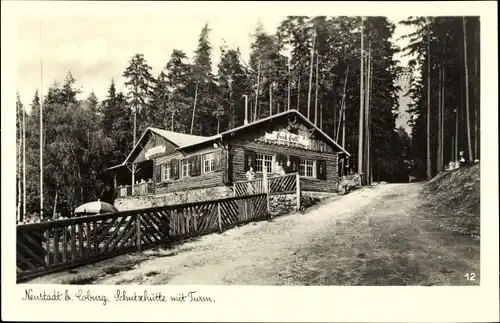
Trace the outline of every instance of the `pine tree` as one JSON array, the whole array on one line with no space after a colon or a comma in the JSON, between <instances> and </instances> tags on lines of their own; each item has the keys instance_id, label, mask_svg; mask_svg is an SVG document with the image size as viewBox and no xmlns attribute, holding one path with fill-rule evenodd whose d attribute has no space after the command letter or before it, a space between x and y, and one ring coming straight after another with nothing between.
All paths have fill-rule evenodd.
<instances>
[{"instance_id":1,"label":"pine tree","mask_svg":"<svg viewBox=\"0 0 500 323\"><path fill-rule=\"evenodd\" d=\"M134 122L134 138L133 143L136 143L138 134L142 133L148 126L148 120L153 113L150 108L151 98L154 81L154 79L151 73L151 68L146 61L143 54L135 54L128 63L128 67L124 71L123 76L127 79L125 85L128 89L128 100L133 112Z\"/></svg>"},{"instance_id":2,"label":"pine tree","mask_svg":"<svg viewBox=\"0 0 500 323\"><path fill-rule=\"evenodd\" d=\"M167 84L170 91L170 96L167 108L167 113L170 117L168 129L175 131L186 133L189 133L192 119L193 98L190 97L189 89L192 73L192 67L186 62L187 58L186 54L183 51L174 49L166 66L165 69L167 76Z\"/></svg>"},{"instance_id":3,"label":"pine tree","mask_svg":"<svg viewBox=\"0 0 500 323\"><path fill-rule=\"evenodd\" d=\"M195 51L194 60L192 68L192 83L190 87L192 91L194 100L193 105L190 132L191 134L210 135L216 133L217 115L218 89L212 73L212 67L211 54L212 48L209 39L209 35L210 29L206 23L200 32L197 49ZM194 130L194 123L199 125L198 131ZM196 122L199 120L204 120L204 122Z\"/></svg>"}]
</instances>

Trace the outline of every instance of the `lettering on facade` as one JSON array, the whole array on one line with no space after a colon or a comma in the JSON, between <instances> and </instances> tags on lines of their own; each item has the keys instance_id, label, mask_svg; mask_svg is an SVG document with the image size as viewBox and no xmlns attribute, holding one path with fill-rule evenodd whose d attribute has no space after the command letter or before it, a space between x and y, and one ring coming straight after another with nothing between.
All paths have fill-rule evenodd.
<instances>
[{"instance_id":1,"label":"lettering on facade","mask_svg":"<svg viewBox=\"0 0 500 323\"><path fill-rule=\"evenodd\" d=\"M151 156L163 153L166 151L166 146L162 145L158 146L156 146L149 149L145 152L145 157L146 159L150 159Z\"/></svg>"},{"instance_id":2,"label":"lettering on facade","mask_svg":"<svg viewBox=\"0 0 500 323\"><path fill-rule=\"evenodd\" d=\"M274 131L271 133L266 133L265 135L265 139L268 140L272 141L276 141L279 143L292 143L301 145L305 147L309 147L310 145L310 140L302 136L285 132L282 132Z\"/></svg>"}]
</instances>

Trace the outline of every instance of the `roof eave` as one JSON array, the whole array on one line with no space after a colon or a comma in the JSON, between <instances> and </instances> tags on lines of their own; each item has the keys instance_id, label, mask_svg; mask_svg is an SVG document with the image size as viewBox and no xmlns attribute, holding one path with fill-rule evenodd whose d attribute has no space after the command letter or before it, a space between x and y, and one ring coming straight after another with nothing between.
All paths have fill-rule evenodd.
<instances>
[{"instance_id":1,"label":"roof eave","mask_svg":"<svg viewBox=\"0 0 500 323\"><path fill-rule=\"evenodd\" d=\"M106 168L106 172L107 171L115 169L126 166L127 165L124 161L123 163L113 166Z\"/></svg>"},{"instance_id":2,"label":"roof eave","mask_svg":"<svg viewBox=\"0 0 500 323\"><path fill-rule=\"evenodd\" d=\"M191 148L195 147L199 145L208 143L209 142L217 140L222 138L222 134L220 134L210 137L203 141L201 141L197 143L181 146L176 148L177 151L183 151L184 149Z\"/></svg>"}]
</instances>

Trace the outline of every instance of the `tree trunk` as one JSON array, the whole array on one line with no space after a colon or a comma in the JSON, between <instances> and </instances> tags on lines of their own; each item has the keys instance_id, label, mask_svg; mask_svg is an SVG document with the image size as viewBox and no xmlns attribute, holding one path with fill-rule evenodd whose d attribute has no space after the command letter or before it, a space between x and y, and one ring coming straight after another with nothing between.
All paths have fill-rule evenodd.
<instances>
[{"instance_id":1,"label":"tree trunk","mask_svg":"<svg viewBox=\"0 0 500 323\"><path fill-rule=\"evenodd\" d=\"M273 115L272 102L273 83L271 81L269 88L269 115L271 116Z\"/></svg>"},{"instance_id":2,"label":"tree trunk","mask_svg":"<svg viewBox=\"0 0 500 323\"><path fill-rule=\"evenodd\" d=\"M344 127L345 122L344 113L345 115L344 109L345 111L345 103L346 89L348 78L349 68L349 64L347 64L343 89L341 104L339 115L339 119L335 139L335 141L338 141L341 123L341 121ZM334 126L335 128L335 123Z\"/></svg>"},{"instance_id":3,"label":"tree trunk","mask_svg":"<svg viewBox=\"0 0 500 323\"><path fill-rule=\"evenodd\" d=\"M197 102L197 98L198 92L199 82L196 83L195 91L195 95L193 107L193 110L191 123L190 134L193 134L194 123L196 107Z\"/></svg>"},{"instance_id":4,"label":"tree trunk","mask_svg":"<svg viewBox=\"0 0 500 323\"><path fill-rule=\"evenodd\" d=\"M135 98L134 103L134 125L133 142L133 146L134 148L136 144L137 134L137 111L138 103L137 98ZM137 95L137 86L134 87L135 95Z\"/></svg>"},{"instance_id":5,"label":"tree trunk","mask_svg":"<svg viewBox=\"0 0 500 323\"><path fill-rule=\"evenodd\" d=\"M453 135L452 138L451 143L452 141L451 148L451 154L450 154L451 156L450 161L452 162L454 161L454 157L453 157L455 153L454 154L455 146L455 138Z\"/></svg>"},{"instance_id":6,"label":"tree trunk","mask_svg":"<svg viewBox=\"0 0 500 323\"><path fill-rule=\"evenodd\" d=\"M314 31L312 42L311 52L310 67L309 80L307 108L307 119L311 121L310 114L311 97L312 85L313 66L314 64L314 54L315 42L316 34Z\"/></svg>"},{"instance_id":7,"label":"tree trunk","mask_svg":"<svg viewBox=\"0 0 500 323\"><path fill-rule=\"evenodd\" d=\"M371 91L372 73L372 69L371 46L371 42L369 46L368 61L367 83L366 110L366 133L367 131L366 140L366 164L367 162L366 171L366 177L368 185L371 185L371 178L370 173L371 173L370 169L371 165L370 158L371 160L371 114L370 101Z\"/></svg>"},{"instance_id":8,"label":"tree trunk","mask_svg":"<svg viewBox=\"0 0 500 323\"><path fill-rule=\"evenodd\" d=\"M460 136L464 134L461 130L461 125L463 118L464 120L463 111L464 110L463 103L463 76L461 76L460 79L460 104L457 110L456 119L456 126L455 130L456 132L455 139L456 137L455 146L455 161L458 161L459 152L461 149L460 145L458 145L462 143Z\"/></svg>"},{"instance_id":9,"label":"tree trunk","mask_svg":"<svg viewBox=\"0 0 500 323\"><path fill-rule=\"evenodd\" d=\"M288 63L288 82L287 105L287 110L290 110L291 106L291 61L289 58Z\"/></svg>"},{"instance_id":10,"label":"tree trunk","mask_svg":"<svg viewBox=\"0 0 500 323\"><path fill-rule=\"evenodd\" d=\"M431 22L427 21L428 32L427 37L427 94L427 116L426 124L427 128L426 145L427 154L426 158L427 160L426 175L429 180L432 176L431 152L430 141L430 130L431 114L430 103L431 99L430 95L431 79L430 75L431 71L430 67L431 65L430 42L430 23Z\"/></svg>"},{"instance_id":11,"label":"tree trunk","mask_svg":"<svg viewBox=\"0 0 500 323\"><path fill-rule=\"evenodd\" d=\"M446 76L445 72L445 67L443 64L442 71L442 79L441 81L442 85L441 90L442 88L441 103L441 112L440 139L441 143L440 158L441 171L443 171L445 166L444 159L444 150L445 144L444 137L445 115L445 84Z\"/></svg>"},{"instance_id":12,"label":"tree trunk","mask_svg":"<svg viewBox=\"0 0 500 323\"><path fill-rule=\"evenodd\" d=\"M300 75L300 71L298 77L297 94L297 111L301 112L300 111L300 87L301 83L300 82L301 80Z\"/></svg>"},{"instance_id":13,"label":"tree trunk","mask_svg":"<svg viewBox=\"0 0 500 323\"><path fill-rule=\"evenodd\" d=\"M319 116L320 120L319 123L319 127L322 131L323 125L323 112L322 103L321 101L320 106L319 110L320 110Z\"/></svg>"},{"instance_id":14,"label":"tree trunk","mask_svg":"<svg viewBox=\"0 0 500 323\"><path fill-rule=\"evenodd\" d=\"M358 174L361 174L363 170L363 135L364 101L364 52L363 54L364 48L364 34L363 17L361 17L361 48L360 53L361 69L360 86L360 97L359 120L359 130L358 137L359 135L358 144L358 168L357 170Z\"/></svg>"},{"instance_id":15,"label":"tree trunk","mask_svg":"<svg viewBox=\"0 0 500 323\"><path fill-rule=\"evenodd\" d=\"M315 78L316 82L315 83L315 111L314 124L317 125L318 123L318 80L319 62L319 56L317 52L316 55L316 73Z\"/></svg>"},{"instance_id":16,"label":"tree trunk","mask_svg":"<svg viewBox=\"0 0 500 323\"><path fill-rule=\"evenodd\" d=\"M253 120L255 121L257 118L258 97L259 93L260 75L260 73L261 63L259 58L258 65L258 70L256 86L255 97L254 113L254 117Z\"/></svg>"},{"instance_id":17,"label":"tree trunk","mask_svg":"<svg viewBox=\"0 0 500 323\"><path fill-rule=\"evenodd\" d=\"M23 205L23 209L21 221L26 215L26 138L25 117L25 113L23 108L22 113L22 126L23 146L23 176Z\"/></svg>"},{"instance_id":18,"label":"tree trunk","mask_svg":"<svg viewBox=\"0 0 500 323\"><path fill-rule=\"evenodd\" d=\"M332 137L336 142L337 140L336 136L337 132L337 127L339 126L341 121L340 116L341 106L341 102L338 103L340 103L339 106L340 106L339 111L339 119L337 122L337 112L336 103L334 103L332 107L333 113L333 126L332 133L333 133ZM337 125L338 122L338 126Z\"/></svg>"},{"instance_id":19,"label":"tree trunk","mask_svg":"<svg viewBox=\"0 0 500 323\"><path fill-rule=\"evenodd\" d=\"M232 85L230 85L229 90L230 91L229 96L229 127L230 129L234 128L234 117L235 119L234 113L234 109L232 97L233 92L232 87Z\"/></svg>"},{"instance_id":20,"label":"tree trunk","mask_svg":"<svg viewBox=\"0 0 500 323\"><path fill-rule=\"evenodd\" d=\"M345 114L345 103L344 101L344 106L342 108L343 111L342 116L342 146L345 150L345 143L346 145L345 139L346 131ZM354 139L354 136L353 137Z\"/></svg>"},{"instance_id":21,"label":"tree trunk","mask_svg":"<svg viewBox=\"0 0 500 323\"><path fill-rule=\"evenodd\" d=\"M16 153L17 155L16 180L18 185L17 186L17 220L21 221L21 197L22 193L21 188L21 155L22 157L21 150L22 140L21 133L21 129L17 128L16 134L17 144L17 149ZM20 119L19 114L20 106L19 102L16 102L16 110L17 115L16 117L16 121Z\"/></svg>"},{"instance_id":22,"label":"tree trunk","mask_svg":"<svg viewBox=\"0 0 500 323\"><path fill-rule=\"evenodd\" d=\"M441 172L441 148L442 144L441 139L441 121L442 115L441 111L442 101L442 68L440 63L438 66L438 133L437 140L438 142L436 163L437 167L437 173Z\"/></svg>"},{"instance_id":23,"label":"tree trunk","mask_svg":"<svg viewBox=\"0 0 500 323\"><path fill-rule=\"evenodd\" d=\"M466 24L466 18L462 17L463 32L464 50L465 84L465 89L466 103L465 101L466 110L467 136L467 140L469 156L469 161L474 161L474 157L472 149L471 132L470 116L469 103L469 85L468 68L467 47Z\"/></svg>"},{"instance_id":24,"label":"tree trunk","mask_svg":"<svg viewBox=\"0 0 500 323\"><path fill-rule=\"evenodd\" d=\"M175 110L172 111L171 122L171 131L174 132L174 118Z\"/></svg>"},{"instance_id":25,"label":"tree trunk","mask_svg":"<svg viewBox=\"0 0 500 323\"><path fill-rule=\"evenodd\" d=\"M57 188L56 190L54 202L53 215L53 219L55 219L57 207L58 192Z\"/></svg>"},{"instance_id":26,"label":"tree trunk","mask_svg":"<svg viewBox=\"0 0 500 323\"><path fill-rule=\"evenodd\" d=\"M476 49L474 57L474 70L475 82L474 91L475 95L474 114L474 154L476 159L479 159L480 147L479 141L479 137L480 133L478 129L480 120L479 121L480 103L480 94L479 87L480 83L479 70L479 62L478 57L480 54L480 35L479 28L476 28L474 46ZM478 22L476 25L479 26Z\"/></svg>"}]
</instances>

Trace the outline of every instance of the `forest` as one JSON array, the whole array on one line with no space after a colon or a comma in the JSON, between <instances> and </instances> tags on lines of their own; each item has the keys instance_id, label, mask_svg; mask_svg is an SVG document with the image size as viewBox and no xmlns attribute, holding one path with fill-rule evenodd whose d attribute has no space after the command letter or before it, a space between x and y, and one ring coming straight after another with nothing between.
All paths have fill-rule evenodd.
<instances>
[{"instance_id":1,"label":"forest","mask_svg":"<svg viewBox=\"0 0 500 323\"><path fill-rule=\"evenodd\" d=\"M92 92L86 99L79 99L82 90L75 86L76 81L70 70L64 80L56 80L41 98L38 90L29 103L17 101L17 211L21 216L40 212L40 179L43 178L43 214L46 219L58 214L68 215L80 204L99 199L113 203L114 190L110 174L106 169L123 161L142 132L149 126L190 134L208 136L242 125L247 96L250 122L288 109L297 109L352 154L347 168L366 175L366 182L407 182L411 173L419 179L427 179L444 169L450 160L456 160L459 151L464 151L467 160L479 159L479 19L474 17L411 17L399 23L415 26L417 31L405 36L411 43L405 48L399 48L391 41L396 26L385 17L323 17L289 16L281 22L274 33L268 33L259 22L252 36L249 61L244 61L238 48L222 47L219 65L213 67L210 25L201 26L197 47L190 60L187 53L180 49L173 50L161 71L153 71L142 53L133 54L123 72L126 89L120 92L111 77L106 97L98 99ZM413 102L410 106L412 133L408 134L401 128L395 129L400 91L394 82L402 67L393 57L399 50L414 57L408 64L416 76L408 93ZM40 111L44 117L41 129ZM40 170L40 157L44 164Z\"/></svg>"}]
</instances>

